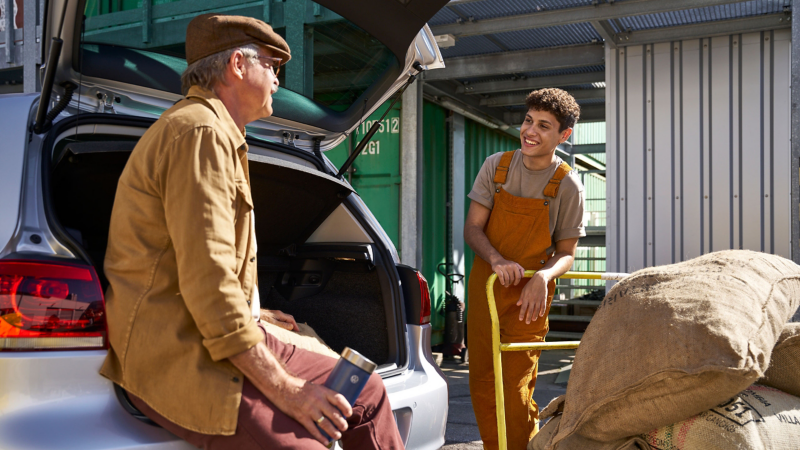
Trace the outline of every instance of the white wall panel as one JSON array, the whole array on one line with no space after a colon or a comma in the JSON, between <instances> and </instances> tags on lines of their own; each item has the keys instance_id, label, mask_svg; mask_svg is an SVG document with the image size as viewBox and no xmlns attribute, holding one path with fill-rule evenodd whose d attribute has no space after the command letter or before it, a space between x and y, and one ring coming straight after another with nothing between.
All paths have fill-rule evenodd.
<instances>
[{"instance_id":1,"label":"white wall panel","mask_svg":"<svg viewBox=\"0 0 800 450\"><path fill-rule=\"evenodd\" d=\"M773 166L772 159L773 147L772 143L773 117L772 111L773 107L772 76L772 59L774 48L771 44L771 32L766 32L761 35L763 60L763 93L762 97L763 105L762 123L763 135L763 153L762 172L763 186L761 198L763 207L762 220L761 224L763 237L762 251L773 252L772 235L773 218L771 204L772 178Z\"/></svg>"},{"instance_id":2,"label":"white wall panel","mask_svg":"<svg viewBox=\"0 0 800 450\"><path fill-rule=\"evenodd\" d=\"M645 122L647 118L647 112L645 94L646 85L645 80L645 67L644 46L627 47L627 65L628 75L634 72L639 76L627 76L626 97L626 119L627 148L626 154L627 166L626 178L627 184L627 194L624 199L626 206L627 231L625 236L628 242L627 267L646 267L646 228L649 222L646 205L646 174L647 170L645 157L647 141L645 131Z\"/></svg>"},{"instance_id":3,"label":"white wall panel","mask_svg":"<svg viewBox=\"0 0 800 450\"><path fill-rule=\"evenodd\" d=\"M627 271L689 259L708 252L732 248L747 248L790 257L790 55L791 39L788 29L606 50L608 210L608 270Z\"/></svg>"},{"instance_id":4,"label":"white wall panel","mask_svg":"<svg viewBox=\"0 0 800 450\"><path fill-rule=\"evenodd\" d=\"M683 151L681 196L682 202L681 207L683 211L683 240L681 254L681 260L694 258L702 253L701 240L703 232L702 225L702 187L703 175L701 170L703 157L702 120L700 104L702 83L700 77L702 68L701 53L702 43L698 40L683 42L681 83L682 87L682 106L681 111Z\"/></svg>"},{"instance_id":5,"label":"white wall panel","mask_svg":"<svg viewBox=\"0 0 800 450\"><path fill-rule=\"evenodd\" d=\"M742 52L742 102L741 106L742 122L742 180L743 184L742 201L742 226L743 248L753 250L762 251L762 230L761 225L763 221L762 197L763 184L762 173L763 153L762 102L762 68L761 33L752 33L741 36Z\"/></svg>"},{"instance_id":6,"label":"white wall panel","mask_svg":"<svg viewBox=\"0 0 800 450\"><path fill-rule=\"evenodd\" d=\"M650 108L653 112L652 123L653 134L652 147L652 160L653 196L651 204L653 211L653 245L654 259L651 264L660 265L672 263L673 253L672 212L673 198L673 182L674 176L672 163L673 155L673 109L671 105L673 91L672 80L672 45L667 43L653 45L653 104L668 105L663 108Z\"/></svg>"},{"instance_id":7,"label":"white wall panel","mask_svg":"<svg viewBox=\"0 0 800 450\"><path fill-rule=\"evenodd\" d=\"M776 163L790 160L791 154L791 141L782 137L790 135L791 109L791 96L786 94L790 88L790 64L791 34L789 30L775 30L774 37L773 91L779 95L773 95L773 152ZM773 164L773 189L770 195L774 212L790 211L791 205L791 192L789 188L791 181L791 172ZM791 237L791 214L774 214L775 219L773 225L774 253L790 259Z\"/></svg>"},{"instance_id":8,"label":"white wall panel","mask_svg":"<svg viewBox=\"0 0 800 450\"><path fill-rule=\"evenodd\" d=\"M617 129L619 125L618 114L618 95L619 91L618 72L618 67L620 60L617 56L617 49L605 44L605 60L611 62L606 67L606 93L608 101L606 101L606 118L614 117L614 133L606 133L606 163L619 168L619 142ZM614 216L613 221L618 224L619 203L620 170L613 174L615 180L607 184L607 206L606 210L607 220ZM607 252L606 256L609 267L619 267L619 225L614 230L607 228L606 241L607 247L616 250Z\"/></svg>"},{"instance_id":9,"label":"white wall panel","mask_svg":"<svg viewBox=\"0 0 800 450\"><path fill-rule=\"evenodd\" d=\"M731 112L731 73L730 66L731 38L726 36L711 39L709 59L711 71L708 78L714 80L710 85L710 100L709 158L708 162L710 170L708 198L710 227L709 238L709 247L712 252L731 248L731 201L733 197L731 186Z\"/></svg>"}]
</instances>

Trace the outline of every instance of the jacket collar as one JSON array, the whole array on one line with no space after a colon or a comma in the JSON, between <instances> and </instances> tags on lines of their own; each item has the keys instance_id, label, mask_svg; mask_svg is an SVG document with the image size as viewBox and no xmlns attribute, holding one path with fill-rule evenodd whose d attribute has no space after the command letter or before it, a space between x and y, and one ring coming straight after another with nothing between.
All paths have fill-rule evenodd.
<instances>
[{"instance_id":1,"label":"jacket collar","mask_svg":"<svg viewBox=\"0 0 800 450\"><path fill-rule=\"evenodd\" d=\"M198 100L204 104L212 110L220 121L222 130L228 135L235 144L237 148L241 148L245 143L245 131L238 129L226 107L218 97L210 90L195 85L191 86L186 96L187 99L193 99Z\"/></svg>"}]
</instances>

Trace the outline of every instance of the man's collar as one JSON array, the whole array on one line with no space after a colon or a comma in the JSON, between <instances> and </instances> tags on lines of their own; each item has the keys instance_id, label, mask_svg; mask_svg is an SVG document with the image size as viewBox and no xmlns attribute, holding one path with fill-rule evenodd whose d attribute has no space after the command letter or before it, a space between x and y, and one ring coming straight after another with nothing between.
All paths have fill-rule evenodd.
<instances>
[{"instance_id":1,"label":"man's collar","mask_svg":"<svg viewBox=\"0 0 800 450\"><path fill-rule=\"evenodd\" d=\"M220 121L224 130L236 143L238 149L245 143L245 131L238 129L228 110L222 101L210 90L194 85L189 90L186 96L187 99L194 99L199 100L205 104L213 111Z\"/></svg>"}]
</instances>

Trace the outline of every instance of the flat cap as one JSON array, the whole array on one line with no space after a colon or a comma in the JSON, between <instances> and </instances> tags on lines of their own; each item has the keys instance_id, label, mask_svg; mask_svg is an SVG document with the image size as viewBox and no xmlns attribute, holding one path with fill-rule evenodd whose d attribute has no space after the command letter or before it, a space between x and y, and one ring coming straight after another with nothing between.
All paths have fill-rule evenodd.
<instances>
[{"instance_id":1,"label":"flat cap","mask_svg":"<svg viewBox=\"0 0 800 450\"><path fill-rule=\"evenodd\" d=\"M187 64L191 64L201 59L219 52L253 43L262 45L273 51L275 57L282 58L282 65L290 60L291 56L289 47L285 40L273 30L271 26L260 20L250 17L226 15L214 13L198 15L188 25L186 35L186 56Z\"/></svg>"}]
</instances>

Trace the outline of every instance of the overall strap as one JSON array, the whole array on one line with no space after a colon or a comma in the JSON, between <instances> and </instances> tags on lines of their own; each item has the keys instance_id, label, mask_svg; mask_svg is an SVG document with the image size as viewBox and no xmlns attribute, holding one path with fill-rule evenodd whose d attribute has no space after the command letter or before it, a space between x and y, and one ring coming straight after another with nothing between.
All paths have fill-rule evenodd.
<instances>
[{"instance_id":1,"label":"overall strap","mask_svg":"<svg viewBox=\"0 0 800 450\"><path fill-rule=\"evenodd\" d=\"M556 170L554 176L549 181L542 194L546 197L555 198L557 195L560 185L562 179L572 171L572 169L566 162L562 162Z\"/></svg>"},{"instance_id":2,"label":"overall strap","mask_svg":"<svg viewBox=\"0 0 800 450\"><path fill-rule=\"evenodd\" d=\"M498 185L506 184L507 175L515 151L508 151L503 154L496 170L493 182Z\"/></svg>"}]
</instances>

